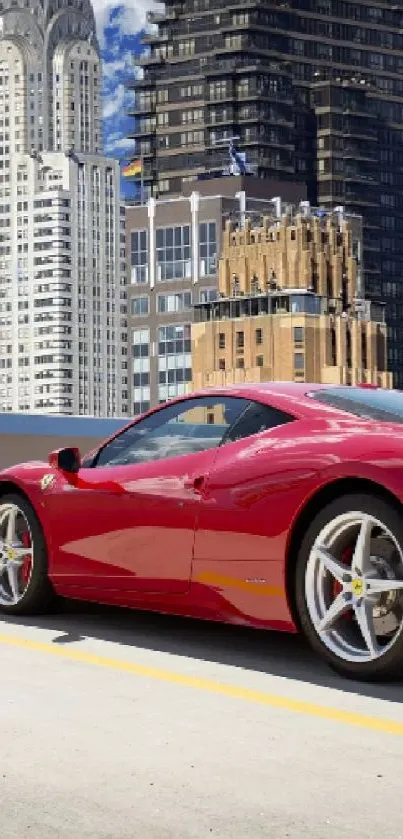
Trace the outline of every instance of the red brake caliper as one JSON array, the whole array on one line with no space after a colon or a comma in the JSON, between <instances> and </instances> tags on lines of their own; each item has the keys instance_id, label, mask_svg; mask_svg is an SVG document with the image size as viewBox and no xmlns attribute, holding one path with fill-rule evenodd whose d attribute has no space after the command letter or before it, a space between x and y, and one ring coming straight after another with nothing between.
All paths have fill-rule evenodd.
<instances>
[{"instance_id":1,"label":"red brake caliper","mask_svg":"<svg viewBox=\"0 0 403 839\"><path fill-rule=\"evenodd\" d=\"M30 576L32 563L32 559L30 554L23 557L23 563L21 569L21 577L23 584L27 584ZM27 548L31 548L31 539L29 531L24 531L21 536L21 542L23 547Z\"/></svg>"},{"instance_id":2,"label":"red brake caliper","mask_svg":"<svg viewBox=\"0 0 403 839\"><path fill-rule=\"evenodd\" d=\"M354 549L353 547L347 547L343 552L341 556L340 561L347 566L351 565ZM333 589L333 593L335 599L342 590L342 585L336 580L334 580ZM352 618L352 613L349 609L343 616L344 619L351 620Z\"/></svg>"}]
</instances>

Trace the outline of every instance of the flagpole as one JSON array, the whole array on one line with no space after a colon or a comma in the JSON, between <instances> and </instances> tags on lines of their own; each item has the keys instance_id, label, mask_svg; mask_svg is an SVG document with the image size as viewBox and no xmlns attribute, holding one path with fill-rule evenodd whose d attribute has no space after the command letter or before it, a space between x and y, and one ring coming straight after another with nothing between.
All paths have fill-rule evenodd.
<instances>
[{"instance_id":1,"label":"flagpole","mask_svg":"<svg viewBox=\"0 0 403 839\"><path fill-rule=\"evenodd\" d=\"M140 191L141 205L143 205L144 201L144 180L143 161L143 157L141 154L140 158L141 172L140 187Z\"/></svg>"}]
</instances>

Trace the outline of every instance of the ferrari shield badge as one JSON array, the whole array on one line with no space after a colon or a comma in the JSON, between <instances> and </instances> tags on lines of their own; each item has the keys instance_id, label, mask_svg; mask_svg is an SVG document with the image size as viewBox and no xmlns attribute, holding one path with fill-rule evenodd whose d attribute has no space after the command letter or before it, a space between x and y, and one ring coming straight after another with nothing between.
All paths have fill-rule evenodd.
<instances>
[{"instance_id":1,"label":"ferrari shield badge","mask_svg":"<svg viewBox=\"0 0 403 839\"><path fill-rule=\"evenodd\" d=\"M55 479L54 475L50 473L51 474L45 474L42 478L40 482L41 490L45 490L49 488L53 485Z\"/></svg>"}]
</instances>

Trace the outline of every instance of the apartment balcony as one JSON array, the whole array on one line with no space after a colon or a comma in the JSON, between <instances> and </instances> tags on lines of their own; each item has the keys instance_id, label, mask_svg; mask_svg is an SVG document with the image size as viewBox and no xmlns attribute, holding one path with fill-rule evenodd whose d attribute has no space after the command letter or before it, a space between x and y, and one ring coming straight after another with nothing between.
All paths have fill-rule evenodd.
<instances>
[{"instance_id":1,"label":"apartment balcony","mask_svg":"<svg viewBox=\"0 0 403 839\"><path fill-rule=\"evenodd\" d=\"M146 138L148 137L153 138L155 135L156 127L152 125L142 126L138 124L133 132L129 133L128 136L129 139L137 140L141 138Z\"/></svg>"},{"instance_id":2,"label":"apartment balcony","mask_svg":"<svg viewBox=\"0 0 403 839\"><path fill-rule=\"evenodd\" d=\"M142 66L163 65L166 59L158 53L154 52L144 52L139 54L135 54L133 57L133 63L138 66Z\"/></svg>"},{"instance_id":3,"label":"apartment balcony","mask_svg":"<svg viewBox=\"0 0 403 839\"><path fill-rule=\"evenodd\" d=\"M158 24L163 22L166 18L166 10L162 11L158 11L148 11L146 17L147 22L151 24Z\"/></svg>"},{"instance_id":4,"label":"apartment balcony","mask_svg":"<svg viewBox=\"0 0 403 839\"><path fill-rule=\"evenodd\" d=\"M166 7L163 11L152 10L147 12L147 22L151 24L158 24L162 23L166 21L172 21L177 19L179 15L179 9L174 6L170 7Z\"/></svg>"},{"instance_id":5,"label":"apartment balcony","mask_svg":"<svg viewBox=\"0 0 403 839\"><path fill-rule=\"evenodd\" d=\"M156 106L155 100L153 101L142 102L140 101L136 102L128 108L126 112L128 116L134 117L142 115L154 114Z\"/></svg>"},{"instance_id":6,"label":"apartment balcony","mask_svg":"<svg viewBox=\"0 0 403 839\"><path fill-rule=\"evenodd\" d=\"M358 139L376 141L378 138L378 131L377 129L365 124L360 124L356 122L346 122L344 125L341 133L342 133L344 137L353 137Z\"/></svg>"},{"instance_id":7,"label":"apartment balcony","mask_svg":"<svg viewBox=\"0 0 403 839\"><path fill-rule=\"evenodd\" d=\"M375 187L377 186L378 182L377 178L373 175L363 173L356 169L347 168L345 172L344 179L347 182L355 182L367 185L372 185Z\"/></svg>"},{"instance_id":8,"label":"apartment balcony","mask_svg":"<svg viewBox=\"0 0 403 839\"><path fill-rule=\"evenodd\" d=\"M142 38L142 44L147 45L167 43L168 41L168 36L166 32L162 30L156 31L147 31L143 33Z\"/></svg>"},{"instance_id":9,"label":"apartment balcony","mask_svg":"<svg viewBox=\"0 0 403 839\"><path fill-rule=\"evenodd\" d=\"M343 155L344 158L358 159L364 161L377 164L378 158L375 148L372 152L371 148L363 144L348 143L348 142L344 144Z\"/></svg>"},{"instance_id":10,"label":"apartment balcony","mask_svg":"<svg viewBox=\"0 0 403 839\"><path fill-rule=\"evenodd\" d=\"M126 89L135 91L140 90L151 92L155 91L156 86L155 67L152 66L145 69L144 74L141 78L133 78L124 82ZM135 60L133 63L135 64Z\"/></svg>"}]
</instances>

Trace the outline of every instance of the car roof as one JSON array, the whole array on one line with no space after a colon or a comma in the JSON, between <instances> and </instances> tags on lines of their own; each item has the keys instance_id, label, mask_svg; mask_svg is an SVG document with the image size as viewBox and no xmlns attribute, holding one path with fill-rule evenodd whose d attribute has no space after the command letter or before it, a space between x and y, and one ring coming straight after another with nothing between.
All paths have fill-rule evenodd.
<instances>
[{"instance_id":1,"label":"car roof","mask_svg":"<svg viewBox=\"0 0 403 839\"><path fill-rule=\"evenodd\" d=\"M313 413L318 414L341 413L337 409L313 400L307 395L315 391L326 389L333 386L314 383L306 383L277 381L273 382L248 383L215 387L210 387L190 393L188 397L223 395L232 396L237 396L265 403L291 413L300 418L312 416Z\"/></svg>"}]
</instances>

